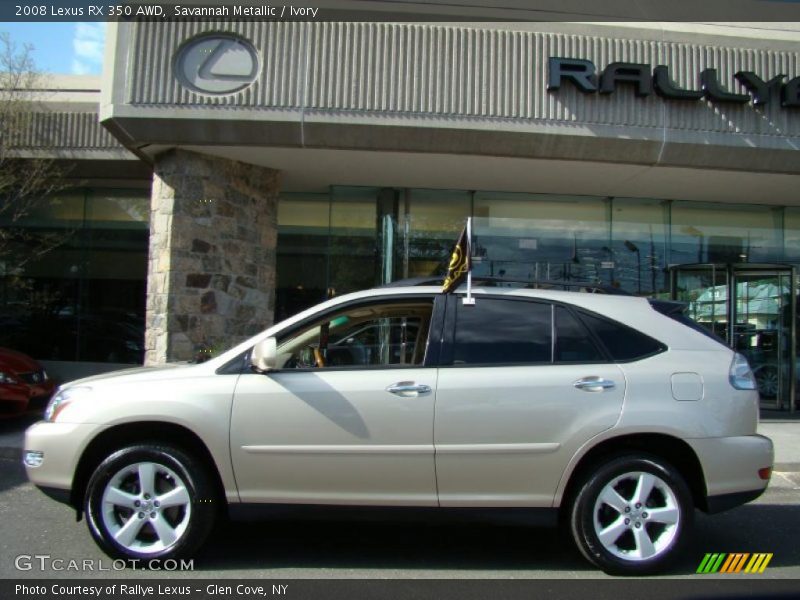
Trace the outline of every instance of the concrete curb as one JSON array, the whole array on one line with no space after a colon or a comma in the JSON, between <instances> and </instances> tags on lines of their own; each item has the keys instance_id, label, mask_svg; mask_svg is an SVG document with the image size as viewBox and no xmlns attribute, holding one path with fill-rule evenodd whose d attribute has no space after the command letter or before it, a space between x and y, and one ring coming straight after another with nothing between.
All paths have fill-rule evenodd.
<instances>
[{"instance_id":1,"label":"concrete curb","mask_svg":"<svg viewBox=\"0 0 800 600\"><path fill-rule=\"evenodd\" d=\"M788 463L776 463L773 468L773 472L800 472L800 463L796 462L790 462Z\"/></svg>"}]
</instances>

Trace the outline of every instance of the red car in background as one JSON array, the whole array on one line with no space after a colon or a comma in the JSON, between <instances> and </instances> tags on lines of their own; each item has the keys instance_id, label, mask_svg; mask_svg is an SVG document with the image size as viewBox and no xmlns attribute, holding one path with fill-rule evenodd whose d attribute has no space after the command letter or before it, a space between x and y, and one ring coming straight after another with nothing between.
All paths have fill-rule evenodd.
<instances>
[{"instance_id":1,"label":"red car in background","mask_svg":"<svg viewBox=\"0 0 800 600\"><path fill-rule=\"evenodd\" d=\"M48 376L41 364L23 353L0 347L0 418L23 414L33 411L44 409L55 388L55 384Z\"/></svg>"}]
</instances>

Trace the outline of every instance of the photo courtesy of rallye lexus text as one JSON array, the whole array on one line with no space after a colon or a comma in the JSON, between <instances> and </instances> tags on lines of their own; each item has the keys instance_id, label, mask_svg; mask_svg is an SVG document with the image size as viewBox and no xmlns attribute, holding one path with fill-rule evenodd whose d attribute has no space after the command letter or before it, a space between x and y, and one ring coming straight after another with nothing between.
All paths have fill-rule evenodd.
<instances>
[{"instance_id":1,"label":"photo courtesy of rallye lexus text","mask_svg":"<svg viewBox=\"0 0 800 600\"><path fill-rule=\"evenodd\" d=\"M470 267L463 234L444 286L414 280L340 296L298 314L207 362L137 369L79 380L60 387L42 420L26 432L24 460L30 480L46 493L83 513L93 538L110 556L135 559L192 557L226 510L232 517L273 505L429 508L432 513L461 508L500 509L560 523L589 562L612 574L647 574L663 571L687 543L696 509L712 514L751 501L766 490L773 464L773 442L757 433L758 395L748 361L686 318L678 304L601 292L591 287L562 291L476 279L460 285Z\"/></svg>"}]
</instances>

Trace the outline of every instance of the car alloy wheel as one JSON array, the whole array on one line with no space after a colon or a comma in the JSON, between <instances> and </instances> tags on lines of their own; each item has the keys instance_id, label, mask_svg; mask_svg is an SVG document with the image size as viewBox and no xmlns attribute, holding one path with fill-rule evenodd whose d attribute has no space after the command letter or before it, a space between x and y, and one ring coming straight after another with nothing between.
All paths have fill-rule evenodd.
<instances>
[{"instance_id":1,"label":"car alloy wheel","mask_svg":"<svg viewBox=\"0 0 800 600\"><path fill-rule=\"evenodd\" d=\"M108 554L116 557L141 559L182 557L191 554L204 540L213 526L217 510L214 500L214 488L205 465L179 448L154 443L128 447L113 453L97 467L88 485L85 500L85 509L88 525L94 539Z\"/></svg>"},{"instance_id":2,"label":"car alloy wheel","mask_svg":"<svg viewBox=\"0 0 800 600\"><path fill-rule=\"evenodd\" d=\"M583 554L593 563L609 573L633 575L651 573L662 570L680 553L680 549L686 542L693 518L693 505L690 491L680 474L668 463L657 457L642 454L612 457L587 476L579 490L571 507L571 527L576 543Z\"/></svg>"},{"instance_id":3,"label":"car alloy wheel","mask_svg":"<svg viewBox=\"0 0 800 600\"><path fill-rule=\"evenodd\" d=\"M636 561L647 560L658 556L669 549L679 528L680 510L674 492L660 477L647 472L640 471L621 474L605 485L596 500L593 511L595 534L605 549L619 558Z\"/></svg>"},{"instance_id":4,"label":"car alloy wheel","mask_svg":"<svg viewBox=\"0 0 800 600\"><path fill-rule=\"evenodd\" d=\"M171 548L185 535L191 516L191 503L186 483L173 471L164 465L153 462L140 462L120 469L107 483L102 498L101 518L104 526L118 544L127 550L147 554L154 554Z\"/></svg>"}]
</instances>

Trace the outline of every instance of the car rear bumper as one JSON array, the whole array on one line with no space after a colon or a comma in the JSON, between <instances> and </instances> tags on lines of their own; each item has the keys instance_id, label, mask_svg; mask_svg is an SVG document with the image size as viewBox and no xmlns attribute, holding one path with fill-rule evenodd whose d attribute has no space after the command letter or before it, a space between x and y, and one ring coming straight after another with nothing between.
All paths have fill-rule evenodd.
<instances>
[{"instance_id":1,"label":"car rear bumper","mask_svg":"<svg viewBox=\"0 0 800 600\"><path fill-rule=\"evenodd\" d=\"M765 492L765 488L742 492L712 496L707 498L707 513L712 514L722 512L752 501L761 496Z\"/></svg>"},{"instance_id":2,"label":"car rear bumper","mask_svg":"<svg viewBox=\"0 0 800 600\"><path fill-rule=\"evenodd\" d=\"M686 440L694 450L701 463L705 479L709 512L718 512L750 501L761 495L768 485L769 475L764 479L764 469L771 469L774 461L774 453L772 441L767 437L759 435L695 439Z\"/></svg>"}]
</instances>

